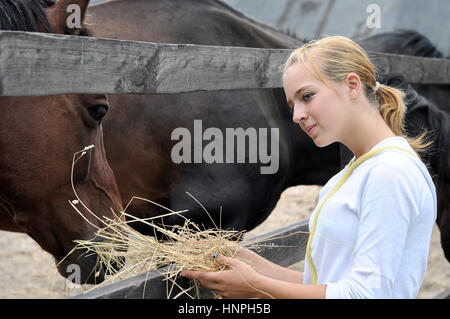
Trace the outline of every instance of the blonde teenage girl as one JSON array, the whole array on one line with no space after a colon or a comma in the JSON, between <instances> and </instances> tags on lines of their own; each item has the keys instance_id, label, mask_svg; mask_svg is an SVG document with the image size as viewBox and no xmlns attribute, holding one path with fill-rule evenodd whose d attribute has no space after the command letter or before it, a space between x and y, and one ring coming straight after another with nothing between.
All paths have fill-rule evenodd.
<instances>
[{"instance_id":1,"label":"blonde teenage girl","mask_svg":"<svg viewBox=\"0 0 450 319\"><path fill-rule=\"evenodd\" d=\"M350 39L338 35L321 39L293 51L285 65L283 84L289 106L293 114L293 120L320 148L335 142L344 143L355 155L345 168L329 180L320 192L318 204L310 219L310 233L307 248L304 273L300 273L276 265L247 249L237 251L239 257L250 261L253 267L241 260L218 255L218 262L229 265L230 270L215 272L183 271L182 276L199 279L203 286L226 298L415 298L425 275L431 234L436 217L437 204L435 188L427 169L418 155L426 150L425 134L414 138L406 137L403 122L405 111L402 91L380 84L376 80L375 70L365 51Z\"/></svg>"}]
</instances>

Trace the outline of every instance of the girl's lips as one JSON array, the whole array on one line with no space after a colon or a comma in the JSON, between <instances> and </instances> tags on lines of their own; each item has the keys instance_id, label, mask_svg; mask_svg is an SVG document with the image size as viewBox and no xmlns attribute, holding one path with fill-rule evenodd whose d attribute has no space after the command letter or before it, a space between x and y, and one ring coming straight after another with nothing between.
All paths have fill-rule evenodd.
<instances>
[{"instance_id":1,"label":"girl's lips","mask_svg":"<svg viewBox=\"0 0 450 319\"><path fill-rule=\"evenodd\" d=\"M308 127L307 126L306 131L309 135L315 127L317 125L312 125Z\"/></svg>"}]
</instances>

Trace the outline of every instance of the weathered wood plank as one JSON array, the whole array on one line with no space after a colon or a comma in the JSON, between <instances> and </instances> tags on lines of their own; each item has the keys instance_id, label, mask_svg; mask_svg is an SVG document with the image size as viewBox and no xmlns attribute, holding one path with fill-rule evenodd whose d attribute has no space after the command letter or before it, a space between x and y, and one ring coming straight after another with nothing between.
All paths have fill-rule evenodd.
<instances>
[{"instance_id":1,"label":"weathered wood plank","mask_svg":"<svg viewBox=\"0 0 450 319\"><path fill-rule=\"evenodd\" d=\"M370 58L377 70L378 74L382 76L391 73L399 73L403 75L407 82L419 84L450 84L450 60L446 59L428 58L393 54L372 52L368 52Z\"/></svg>"},{"instance_id":2,"label":"weathered wood plank","mask_svg":"<svg viewBox=\"0 0 450 319\"><path fill-rule=\"evenodd\" d=\"M218 90L281 87L281 67L292 50L206 46L183 44L162 44L97 38L12 31L0 31L0 96L26 96L74 93L175 93L208 90ZM450 84L450 60L372 53L381 75L387 72L399 72L404 74L407 81L412 83L439 84Z\"/></svg>"},{"instance_id":3,"label":"weathered wood plank","mask_svg":"<svg viewBox=\"0 0 450 319\"><path fill-rule=\"evenodd\" d=\"M178 44L162 44L59 35L4 31L0 35L0 75L2 95L37 95L67 93L171 93L203 90L272 87L279 85L281 73L278 69L289 52L285 50L276 50L227 47L215 47Z\"/></svg>"},{"instance_id":4,"label":"weathered wood plank","mask_svg":"<svg viewBox=\"0 0 450 319\"><path fill-rule=\"evenodd\" d=\"M249 240L249 242L257 242L264 243L264 246L257 250L258 254L275 263L282 266L287 267L296 263L304 259L305 255L309 229L308 220L306 220L273 231Z\"/></svg>"},{"instance_id":5,"label":"weathered wood plank","mask_svg":"<svg viewBox=\"0 0 450 319\"><path fill-rule=\"evenodd\" d=\"M273 262L286 267L304 259L307 240L308 238L308 221L303 221L251 239L248 241L264 243L265 246L260 248L257 252L262 256ZM102 299L123 298L136 299L140 298L153 299L166 299L168 286L163 274L167 270L167 266L158 270L128 279L106 286L100 287L87 293L78 295L73 297L75 299ZM212 298L213 296L209 290L201 289L200 294L201 298ZM183 288L188 287L188 279L182 278L176 282ZM175 287L172 292L171 297L175 297L181 289ZM185 298L188 296L184 295L179 298Z\"/></svg>"},{"instance_id":6,"label":"weathered wood plank","mask_svg":"<svg viewBox=\"0 0 450 319\"><path fill-rule=\"evenodd\" d=\"M156 271L153 271L147 274L143 274L132 278L122 280L116 283L99 287L89 292L72 297L71 299L167 299L168 294L173 299L181 290L175 285L172 290L172 283L169 281L165 281L165 277L163 274L167 271L167 267L163 267ZM210 291L202 288L200 291L200 297L207 299L211 299L214 294ZM189 285L189 280L185 278L179 278L176 283L186 289ZM177 299L191 299L186 294L182 294Z\"/></svg>"}]
</instances>

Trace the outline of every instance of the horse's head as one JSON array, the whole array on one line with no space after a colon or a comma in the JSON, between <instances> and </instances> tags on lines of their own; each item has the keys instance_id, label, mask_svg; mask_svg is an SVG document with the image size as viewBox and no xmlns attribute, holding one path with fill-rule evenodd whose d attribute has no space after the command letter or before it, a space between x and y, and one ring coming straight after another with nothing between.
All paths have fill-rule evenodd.
<instances>
[{"instance_id":1,"label":"horse's head","mask_svg":"<svg viewBox=\"0 0 450 319\"><path fill-rule=\"evenodd\" d=\"M82 250L68 255L75 245L73 241L77 239L93 239L96 228L104 226L100 220L104 217L114 218L114 214L123 209L114 175L107 161L104 148L101 121L108 111L108 101L104 94L64 94L64 95L29 97L0 97L0 190L0 227L6 230L26 232L45 250L52 254L55 258L60 274L67 277L79 269L78 277L81 283L102 282L105 272L95 267L97 262L96 256L85 257ZM10 22L15 12L18 18L28 19L40 16L34 12L24 14L24 10L37 10L49 20L23 24L35 25L36 29L24 31L42 31L46 30L62 34L80 34L81 29L69 29L66 25L66 20L72 11L67 12L68 5L77 4L83 19L89 0L74 1L62 0L47 8L36 8L36 2L13 0L2 1L2 11L9 15ZM71 165L74 154L89 145L94 145L75 165ZM74 206L85 216L81 216L70 204L75 198L75 191L79 197L79 203ZM70 81L70 70L66 76ZM83 203L93 214L84 208ZM13 26L5 29L15 30Z\"/></svg>"}]
</instances>

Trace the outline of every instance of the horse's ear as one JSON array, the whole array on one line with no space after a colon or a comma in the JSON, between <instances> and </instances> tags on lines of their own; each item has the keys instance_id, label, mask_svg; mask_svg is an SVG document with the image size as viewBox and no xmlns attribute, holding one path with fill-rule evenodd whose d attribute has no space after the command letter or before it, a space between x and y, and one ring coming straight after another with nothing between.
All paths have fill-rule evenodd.
<instances>
[{"instance_id":1,"label":"horse's ear","mask_svg":"<svg viewBox=\"0 0 450 319\"><path fill-rule=\"evenodd\" d=\"M50 7L45 9L49 22L55 33L60 34L65 34L78 35L84 19L90 0L58 0L54 5Z\"/></svg>"}]
</instances>

